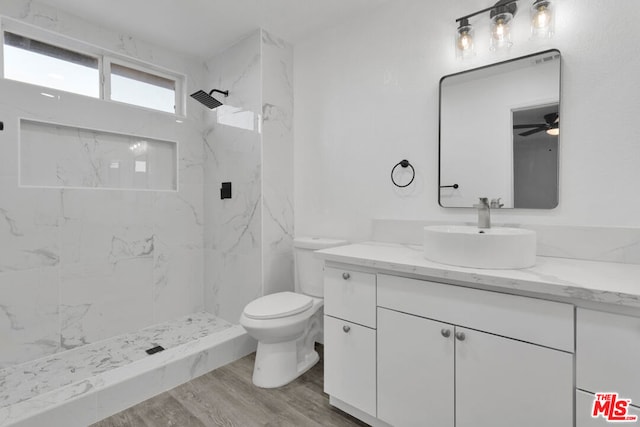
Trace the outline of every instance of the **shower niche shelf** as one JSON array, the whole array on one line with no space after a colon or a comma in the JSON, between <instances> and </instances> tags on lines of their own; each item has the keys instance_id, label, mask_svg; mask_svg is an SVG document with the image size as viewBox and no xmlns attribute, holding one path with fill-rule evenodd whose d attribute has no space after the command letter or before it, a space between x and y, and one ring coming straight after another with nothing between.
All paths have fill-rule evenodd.
<instances>
[{"instance_id":1,"label":"shower niche shelf","mask_svg":"<svg viewBox=\"0 0 640 427\"><path fill-rule=\"evenodd\" d=\"M172 191L177 191L177 169L178 148L176 142L50 123L24 119L20 119L20 185L29 187L114 189Z\"/></svg>"}]
</instances>

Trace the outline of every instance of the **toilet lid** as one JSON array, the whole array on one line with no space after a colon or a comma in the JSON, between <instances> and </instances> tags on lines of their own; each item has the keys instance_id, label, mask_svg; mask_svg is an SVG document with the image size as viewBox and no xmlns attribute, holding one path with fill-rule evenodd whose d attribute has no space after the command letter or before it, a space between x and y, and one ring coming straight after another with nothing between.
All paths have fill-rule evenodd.
<instances>
[{"instance_id":1,"label":"toilet lid","mask_svg":"<svg viewBox=\"0 0 640 427\"><path fill-rule=\"evenodd\" d=\"M285 317L300 313L306 310L312 306L313 302L312 298L308 296L291 292L280 292L261 297L253 301L246 306L244 310L245 316L255 319L269 319Z\"/></svg>"}]
</instances>

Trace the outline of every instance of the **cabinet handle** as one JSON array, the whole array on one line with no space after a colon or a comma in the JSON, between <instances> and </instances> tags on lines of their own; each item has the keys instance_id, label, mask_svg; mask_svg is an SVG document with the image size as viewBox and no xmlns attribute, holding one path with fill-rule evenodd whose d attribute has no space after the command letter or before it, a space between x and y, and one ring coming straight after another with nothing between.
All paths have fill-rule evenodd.
<instances>
[{"instance_id":1,"label":"cabinet handle","mask_svg":"<svg viewBox=\"0 0 640 427\"><path fill-rule=\"evenodd\" d=\"M346 333L348 333L350 330L351 329L350 326L346 325L343 326L343 331Z\"/></svg>"},{"instance_id":2,"label":"cabinet handle","mask_svg":"<svg viewBox=\"0 0 640 427\"><path fill-rule=\"evenodd\" d=\"M452 332L448 329L444 329L444 327L441 331L441 335L446 338L450 337L451 333Z\"/></svg>"},{"instance_id":3,"label":"cabinet handle","mask_svg":"<svg viewBox=\"0 0 640 427\"><path fill-rule=\"evenodd\" d=\"M466 337L464 333L465 332L456 332L455 337L460 341L464 341Z\"/></svg>"},{"instance_id":4,"label":"cabinet handle","mask_svg":"<svg viewBox=\"0 0 640 427\"><path fill-rule=\"evenodd\" d=\"M350 278L350 274L348 272L344 272L342 275L342 278L345 280L349 280Z\"/></svg>"}]
</instances>

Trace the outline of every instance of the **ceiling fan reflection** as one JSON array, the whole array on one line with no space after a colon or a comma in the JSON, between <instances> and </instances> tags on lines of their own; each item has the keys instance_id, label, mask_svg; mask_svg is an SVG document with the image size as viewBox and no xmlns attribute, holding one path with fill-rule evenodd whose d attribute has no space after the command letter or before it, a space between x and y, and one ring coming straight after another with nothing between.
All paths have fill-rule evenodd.
<instances>
[{"instance_id":1,"label":"ceiling fan reflection","mask_svg":"<svg viewBox=\"0 0 640 427\"><path fill-rule=\"evenodd\" d=\"M550 113L543 116L545 123L529 124L520 124L512 126L515 129L531 129L529 130L518 134L525 137L541 132L546 131L546 133L550 135L555 136L559 135L559 114L556 112Z\"/></svg>"}]
</instances>

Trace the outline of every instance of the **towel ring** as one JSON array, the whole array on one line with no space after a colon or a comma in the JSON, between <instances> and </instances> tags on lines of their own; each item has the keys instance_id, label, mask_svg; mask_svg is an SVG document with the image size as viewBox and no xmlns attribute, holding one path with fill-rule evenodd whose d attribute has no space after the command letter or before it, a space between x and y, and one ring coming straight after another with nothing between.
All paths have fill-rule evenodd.
<instances>
[{"instance_id":1,"label":"towel ring","mask_svg":"<svg viewBox=\"0 0 640 427\"><path fill-rule=\"evenodd\" d=\"M414 181L415 177L415 170L408 160L404 159L397 163L392 169L391 173L391 177L392 183L396 186L400 188L403 188L408 186ZM411 179L407 184L401 185L396 182L393 175L395 171L398 166L400 166L403 168L411 167L412 176Z\"/></svg>"}]
</instances>

